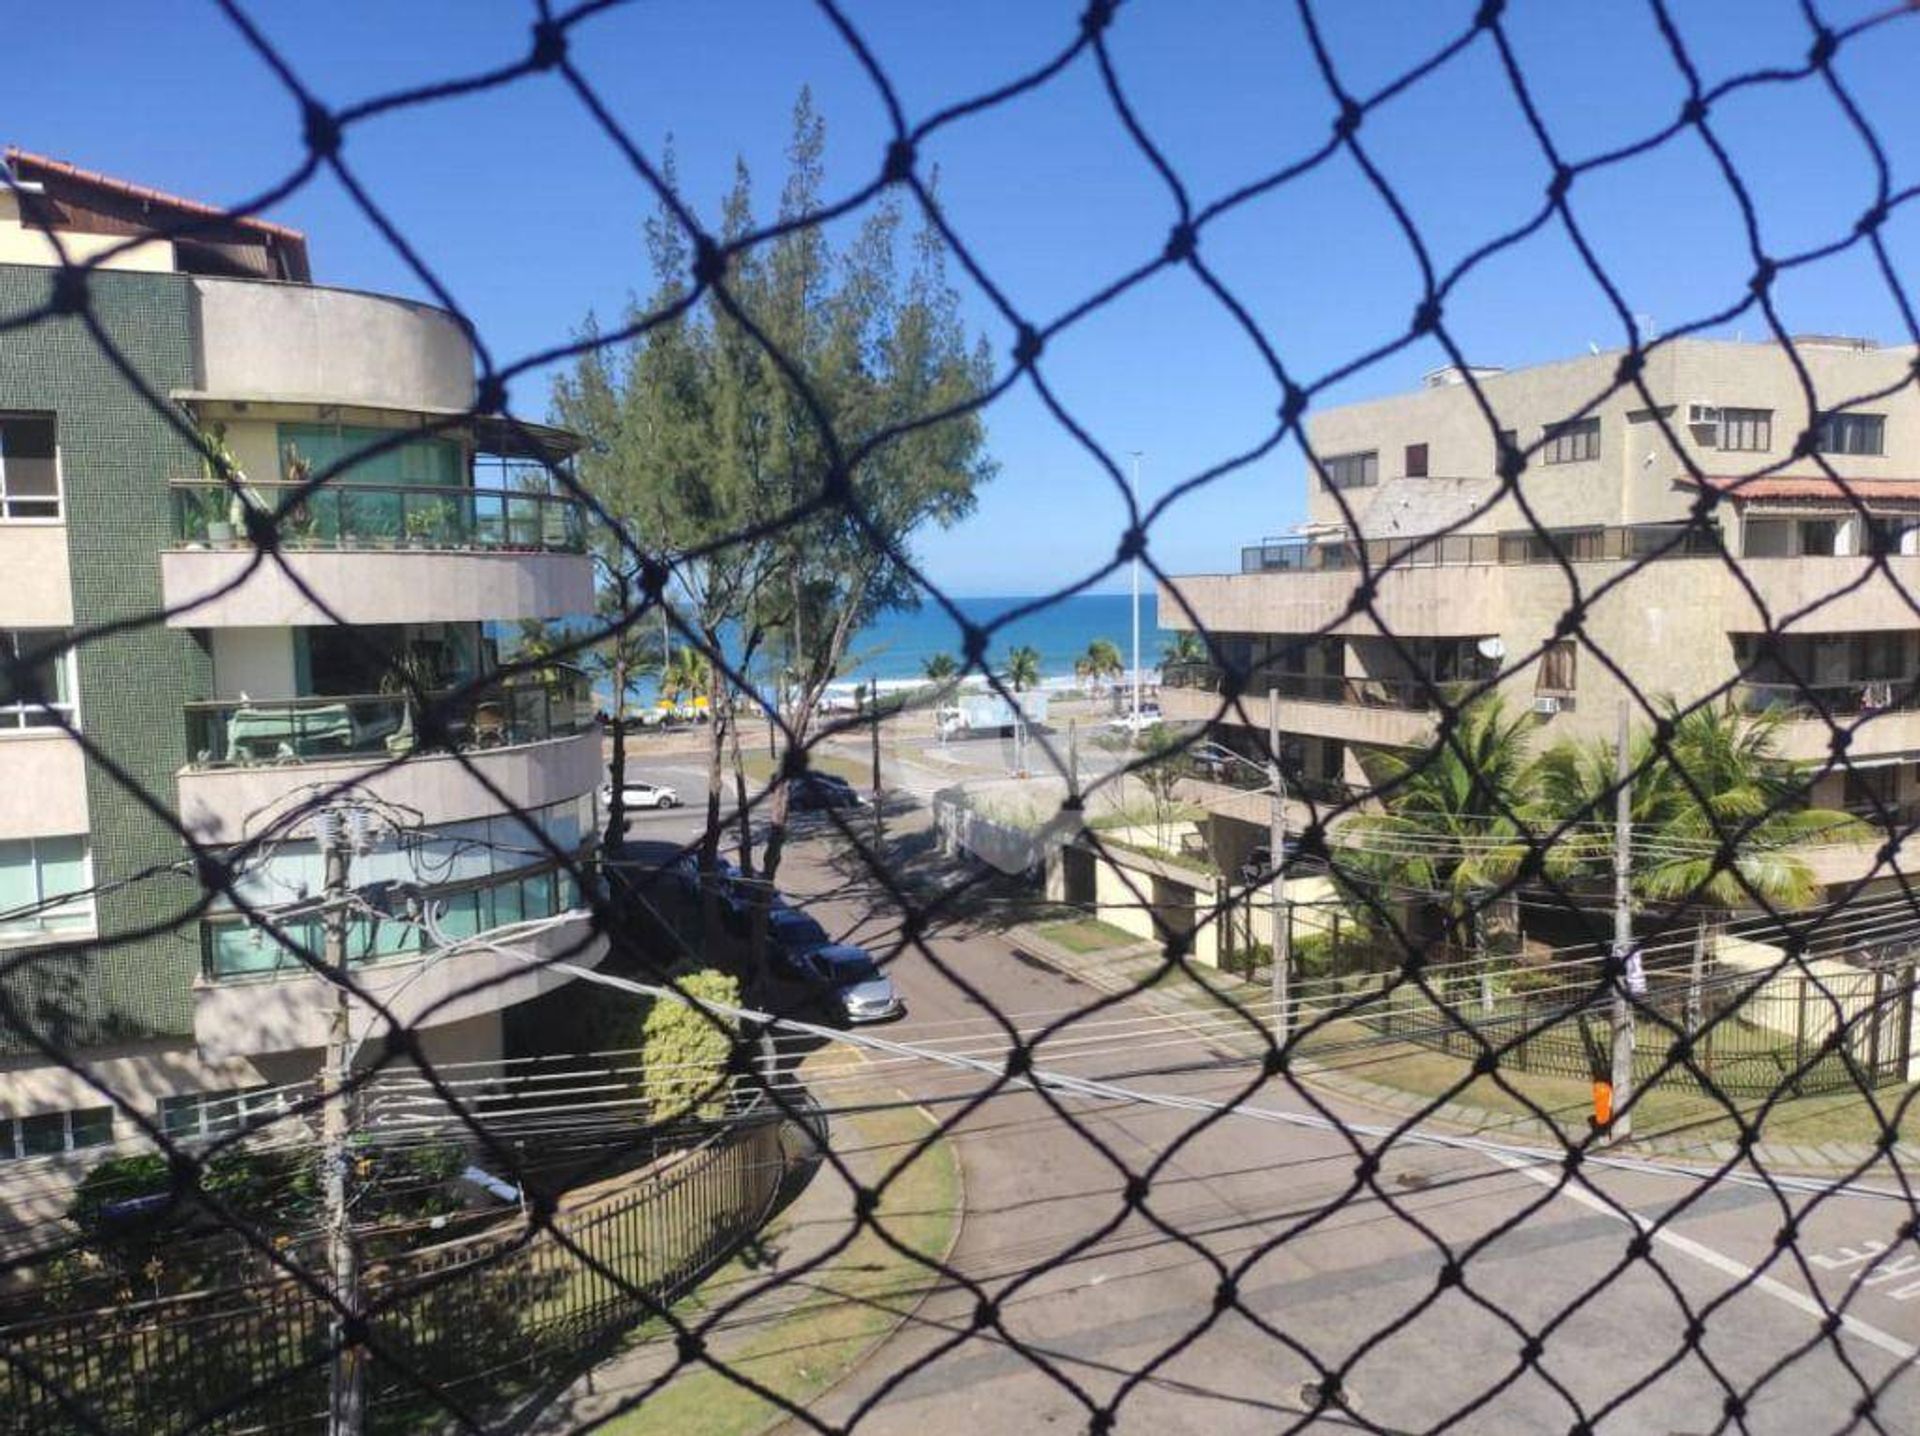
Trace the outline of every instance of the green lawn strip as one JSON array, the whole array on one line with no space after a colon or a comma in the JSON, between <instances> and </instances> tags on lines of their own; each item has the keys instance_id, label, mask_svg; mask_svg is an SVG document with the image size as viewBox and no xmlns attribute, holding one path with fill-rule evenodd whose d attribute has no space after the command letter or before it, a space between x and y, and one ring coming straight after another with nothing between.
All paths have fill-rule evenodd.
<instances>
[{"instance_id":1,"label":"green lawn strip","mask_svg":"<svg viewBox=\"0 0 1920 1436\"><path fill-rule=\"evenodd\" d=\"M1035 930L1040 937L1078 954L1082 954L1136 945L1141 939L1121 928L1097 919L1082 918L1039 927Z\"/></svg>"},{"instance_id":2,"label":"green lawn strip","mask_svg":"<svg viewBox=\"0 0 1920 1436\"><path fill-rule=\"evenodd\" d=\"M1387 1040L1363 1023L1342 1018L1315 1030L1299 1046L1303 1056L1324 1068L1415 1095L1513 1117L1549 1118L1563 1136L1577 1139L1587 1134L1593 1099L1590 1081L1503 1068L1499 1079L1473 1074L1471 1061L1413 1042ZM1766 1113L1761 1141L1803 1146L1837 1143L1872 1144L1882 1131L1866 1099L1857 1090L1782 1098ZM1634 1104L1635 1134L1641 1138L1671 1134L1700 1142L1733 1141L1739 1132L1725 1105L1687 1081L1666 1080L1644 1091ZM1224 1012L1224 999L1244 1003L1266 999L1266 988L1223 973L1191 967L1191 979L1177 969L1156 978L1150 985L1173 994L1201 1013ZM1920 1141L1920 1099L1902 1113L1898 1128L1904 1140ZM1875 1098L1884 1113L1892 1113L1906 1089L1897 1085L1875 1090ZM1141 959L1120 969L1134 982L1153 973L1156 960ZM1736 1110L1755 1115L1762 1104L1759 1097L1742 1095L1730 1098Z\"/></svg>"},{"instance_id":3,"label":"green lawn strip","mask_svg":"<svg viewBox=\"0 0 1920 1436\"><path fill-rule=\"evenodd\" d=\"M802 1406L840 1379L907 1317L939 1277L933 1269L905 1256L865 1226L837 1255L800 1278L808 1293L742 1347L718 1351L723 1362ZM612 1436L751 1436L787 1415L785 1411L707 1367L675 1380L640 1407L603 1428ZM891 1181L874 1216L902 1247L931 1261L945 1258L957 1234L961 1199L958 1161L950 1143L941 1139ZM839 1118L836 1125L853 1129L859 1145L899 1156L931 1129L927 1118L915 1108L900 1108Z\"/></svg>"}]
</instances>

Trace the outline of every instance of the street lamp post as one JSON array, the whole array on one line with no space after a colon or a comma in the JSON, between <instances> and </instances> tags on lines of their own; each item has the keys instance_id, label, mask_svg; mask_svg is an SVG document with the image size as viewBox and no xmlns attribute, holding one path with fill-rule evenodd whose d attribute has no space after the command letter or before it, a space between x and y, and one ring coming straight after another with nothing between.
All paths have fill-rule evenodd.
<instances>
[{"instance_id":1,"label":"street lamp post","mask_svg":"<svg viewBox=\"0 0 1920 1436\"><path fill-rule=\"evenodd\" d=\"M1280 758L1277 688L1269 688L1269 739L1270 857L1269 898L1273 931L1271 949L1271 978L1274 1009L1274 1034L1276 1042L1284 1044L1291 1030L1290 997L1291 937L1284 878L1284 858L1287 830L1285 807L1286 791Z\"/></svg>"},{"instance_id":2,"label":"street lamp post","mask_svg":"<svg viewBox=\"0 0 1920 1436\"><path fill-rule=\"evenodd\" d=\"M1131 718L1130 731L1138 734L1141 705L1140 605L1140 563L1137 553L1131 561L1131 607L1132 649ZM1131 451L1129 494L1136 524L1139 516L1138 497L1139 470L1142 451Z\"/></svg>"}]
</instances>

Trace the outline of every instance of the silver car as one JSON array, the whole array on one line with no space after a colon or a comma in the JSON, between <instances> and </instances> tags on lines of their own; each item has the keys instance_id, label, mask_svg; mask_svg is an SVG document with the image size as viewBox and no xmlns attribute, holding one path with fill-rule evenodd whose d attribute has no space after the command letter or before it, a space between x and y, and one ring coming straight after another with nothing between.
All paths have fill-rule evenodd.
<instances>
[{"instance_id":1,"label":"silver car","mask_svg":"<svg viewBox=\"0 0 1920 1436\"><path fill-rule=\"evenodd\" d=\"M831 943L785 959L789 973L815 990L825 1005L850 1025L888 1020L904 1015L905 1007L892 982L864 949L852 945Z\"/></svg>"}]
</instances>

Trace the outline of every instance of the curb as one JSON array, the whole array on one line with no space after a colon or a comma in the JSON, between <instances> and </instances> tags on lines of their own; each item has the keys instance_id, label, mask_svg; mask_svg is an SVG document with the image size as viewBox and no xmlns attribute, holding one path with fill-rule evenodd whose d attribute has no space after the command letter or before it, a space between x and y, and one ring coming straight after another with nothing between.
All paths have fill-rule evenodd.
<instances>
[{"instance_id":1,"label":"curb","mask_svg":"<svg viewBox=\"0 0 1920 1436\"><path fill-rule=\"evenodd\" d=\"M1566 1144L1567 1138L1559 1129L1536 1118L1480 1108L1332 1072L1301 1057L1289 1066L1297 1081L1321 1087L1390 1115L1404 1118L1425 1110L1428 1120L1472 1136L1517 1137ZM1864 1174L1884 1158L1920 1169L1920 1147L1900 1140L1884 1155L1878 1146L1854 1143L1822 1143L1817 1146L1775 1142L1756 1143L1749 1160L1770 1170L1831 1175L1835 1173ZM1632 1138L1608 1151L1629 1151L1711 1171L1739 1157L1737 1145L1724 1139L1690 1140L1658 1134L1648 1138ZM1095 967L1024 927L1012 930L1007 940L1064 976L1112 994L1124 990L1091 969ZM1158 943L1144 942L1103 952L1099 961L1105 962L1158 953ZM1194 1031L1195 1038L1212 1051L1226 1051L1205 1032ZM1166 1014L1178 1022L1186 1014L1168 1007ZM1153 988L1136 994L1151 999Z\"/></svg>"}]
</instances>

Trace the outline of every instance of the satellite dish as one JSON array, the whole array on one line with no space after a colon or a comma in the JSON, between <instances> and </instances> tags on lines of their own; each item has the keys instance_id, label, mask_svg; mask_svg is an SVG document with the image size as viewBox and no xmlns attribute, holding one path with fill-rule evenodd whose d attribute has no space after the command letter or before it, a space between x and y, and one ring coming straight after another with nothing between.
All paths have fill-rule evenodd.
<instances>
[{"instance_id":1,"label":"satellite dish","mask_svg":"<svg viewBox=\"0 0 1920 1436\"><path fill-rule=\"evenodd\" d=\"M1498 661L1505 657L1506 651L1503 641L1497 636L1490 636L1477 641L1476 650L1481 656L1491 660Z\"/></svg>"}]
</instances>

